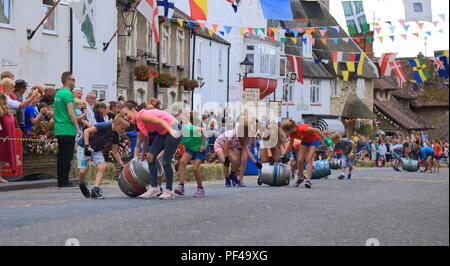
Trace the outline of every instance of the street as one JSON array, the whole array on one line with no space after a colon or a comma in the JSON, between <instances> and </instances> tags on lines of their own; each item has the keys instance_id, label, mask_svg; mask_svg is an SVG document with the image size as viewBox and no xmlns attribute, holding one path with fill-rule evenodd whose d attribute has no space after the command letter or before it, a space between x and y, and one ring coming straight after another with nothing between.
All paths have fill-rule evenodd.
<instances>
[{"instance_id":1,"label":"street","mask_svg":"<svg viewBox=\"0 0 450 266\"><path fill-rule=\"evenodd\" d=\"M258 186L254 177L246 179L247 188L225 188L222 181L204 183L207 198L201 199L191 198L195 190L195 184L187 184L187 194L170 201L134 199L128 198L114 185L104 187L106 200L85 200L78 189L59 189L55 188L28 190L0 193L0 245L43 245L60 246L65 245L67 239L76 238L82 246L105 245L154 245L163 246L170 245L214 246L233 245L243 246L290 245L314 245L327 246L331 245L364 246L369 238L376 238L381 246L414 245L426 246L449 245L449 169L441 169L440 173L417 173L395 172L391 169L357 169L352 180L336 180L337 171L327 180L313 181L313 190L291 187L278 187Z\"/></svg>"}]
</instances>

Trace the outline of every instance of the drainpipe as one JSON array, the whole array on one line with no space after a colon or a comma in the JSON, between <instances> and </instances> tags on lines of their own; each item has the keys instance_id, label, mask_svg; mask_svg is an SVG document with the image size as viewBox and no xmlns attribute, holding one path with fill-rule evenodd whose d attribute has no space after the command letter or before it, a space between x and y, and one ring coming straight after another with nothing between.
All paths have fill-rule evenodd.
<instances>
[{"instance_id":1,"label":"drainpipe","mask_svg":"<svg viewBox=\"0 0 450 266\"><path fill-rule=\"evenodd\" d=\"M195 60L196 46L196 33L191 30L191 34L193 34L193 56L192 73L192 80L196 79L195 78L195 64L196 58ZM195 89L194 88L191 92L191 111L195 110L194 109L194 93Z\"/></svg>"},{"instance_id":2,"label":"drainpipe","mask_svg":"<svg viewBox=\"0 0 450 266\"><path fill-rule=\"evenodd\" d=\"M230 56L231 44L229 44L228 47L227 64L227 105L225 106L229 107L230 90Z\"/></svg>"},{"instance_id":3,"label":"drainpipe","mask_svg":"<svg viewBox=\"0 0 450 266\"><path fill-rule=\"evenodd\" d=\"M69 7L70 13L70 21L69 38L69 66L70 72L74 73L73 72L73 11L71 7Z\"/></svg>"}]
</instances>

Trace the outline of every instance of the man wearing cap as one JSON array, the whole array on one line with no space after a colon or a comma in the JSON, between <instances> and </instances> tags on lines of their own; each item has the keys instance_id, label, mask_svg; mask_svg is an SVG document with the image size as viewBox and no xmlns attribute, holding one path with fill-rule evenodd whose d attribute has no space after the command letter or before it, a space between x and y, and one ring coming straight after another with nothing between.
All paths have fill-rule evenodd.
<instances>
[{"instance_id":1,"label":"man wearing cap","mask_svg":"<svg viewBox=\"0 0 450 266\"><path fill-rule=\"evenodd\" d=\"M16 80L16 83L14 93L16 100L20 102L23 102L23 96L28 86L27 82L24 80L18 79L20 80ZM22 108L20 108L12 112L15 116L16 120L16 127L20 128L23 131L25 129L24 118L24 112Z\"/></svg>"}]
</instances>

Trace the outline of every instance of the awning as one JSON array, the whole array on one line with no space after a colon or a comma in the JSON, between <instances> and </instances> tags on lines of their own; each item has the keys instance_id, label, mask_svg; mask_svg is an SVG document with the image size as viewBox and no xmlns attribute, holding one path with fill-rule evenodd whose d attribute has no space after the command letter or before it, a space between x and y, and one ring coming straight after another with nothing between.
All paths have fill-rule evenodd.
<instances>
[{"instance_id":1,"label":"awning","mask_svg":"<svg viewBox=\"0 0 450 266\"><path fill-rule=\"evenodd\" d=\"M271 94L276 90L277 86L277 81L276 79L272 79L253 77L249 77L244 79L244 89L251 88L256 88L260 89L260 99L264 99L267 96Z\"/></svg>"},{"instance_id":2,"label":"awning","mask_svg":"<svg viewBox=\"0 0 450 266\"><path fill-rule=\"evenodd\" d=\"M323 132L327 131L330 132L342 134L345 133L345 127L341 120L337 119L327 119L319 118L317 127Z\"/></svg>"}]
</instances>

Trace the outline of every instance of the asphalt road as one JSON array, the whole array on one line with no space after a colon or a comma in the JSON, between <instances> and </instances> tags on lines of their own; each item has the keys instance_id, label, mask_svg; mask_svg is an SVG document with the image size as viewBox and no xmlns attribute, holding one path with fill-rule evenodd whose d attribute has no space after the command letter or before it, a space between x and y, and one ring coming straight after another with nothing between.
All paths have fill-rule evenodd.
<instances>
[{"instance_id":1,"label":"asphalt road","mask_svg":"<svg viewBox=\"0 0 450 266\"><path fill-rule=\"evenodd\" d=\"M222 182L205 183L207 197L203 199L192 199L195 188L194 184L187 184L187 195L170 201L134 199L126 198L116 186L111 185L104 188L106 200L88 200L83 198L77 189L40 189L0 193L0 245L45 245L58 246L65 245L67 239L76 238L82 246L101 245L192 245L196 246L225 245L245 246L250 245L336 245L365 246L367 239L376 238L382 246L412 245L449 245L449 169L441 170L441 174L397 173L389 169L361 169L354 172L354 180L336 180L337 172L328 180L313 181L313 190L303 188L257 186L255 177L247 180L247 188L224 188Z\"/></svg>"}]
</instances>

